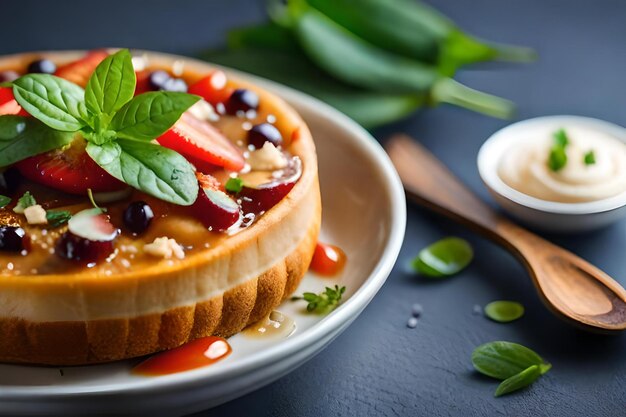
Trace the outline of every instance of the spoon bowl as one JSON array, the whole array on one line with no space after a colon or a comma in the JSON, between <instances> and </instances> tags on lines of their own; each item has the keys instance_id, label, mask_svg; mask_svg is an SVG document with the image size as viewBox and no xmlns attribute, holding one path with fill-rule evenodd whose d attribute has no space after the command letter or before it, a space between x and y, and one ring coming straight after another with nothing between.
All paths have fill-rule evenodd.
<instances>
[{"instance_id":1,"label":"spoon bowl","mask_svg":"<svg viewBox=\"0 0 626 417\"><path fill-rule=\"evenodd\" d=\"M626 330L626 290L607 274L579 257L518 226L494 211L471 192L438 160L427 150L406 135L396 135L388 141L386 149L403 183L408 195L421 204L466 225L499 244L519 259L526 267L545 305L558 316L589 331L611 333Z\"/></svg>"}]
</instances>

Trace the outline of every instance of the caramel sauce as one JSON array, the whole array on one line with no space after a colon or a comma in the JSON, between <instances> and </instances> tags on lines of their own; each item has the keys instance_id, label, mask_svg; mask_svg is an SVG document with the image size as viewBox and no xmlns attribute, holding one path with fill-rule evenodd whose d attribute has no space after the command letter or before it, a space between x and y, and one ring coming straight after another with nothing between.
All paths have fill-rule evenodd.
<instances>
[{"instance_id":1,"label":"caramel sauce","mask_svg":"<svg viewBox=\"0 0 626 417\"><path fill-rule=\"evenodd\" d=\"M295 321L289 317L277 311L273 311L268 316L258 322L247 327L242 333L246 336L254 338L269 338L280 337L287 338L295 331L296 327Z\"/></svg>"},{"instance_id":2,"label":"caramel sauce","mask_svg":"<svg viewBox=\"0 0 626 417\"><path fill-rule=\"evenodd\" d=\"M327 276L334 276L341 272L345 265L347 257L343 250L336 246L318 242L316 246L310 266L310 270L320 275Z\"/></svg>"},{"instance_id":3,"label":"caramel sauce","mask_svg":"<svg viewBox=\"0 0 626 417\"><path fill-rule=\"evenodd\" d=\"M181 346L164 352L159 353L147 359L132 369L132 373L144 376L159 376L182 372L211 365L227 357L233 351L226 340L220 337L210 336L192 341Z\"/></svg>"}]
</instances>

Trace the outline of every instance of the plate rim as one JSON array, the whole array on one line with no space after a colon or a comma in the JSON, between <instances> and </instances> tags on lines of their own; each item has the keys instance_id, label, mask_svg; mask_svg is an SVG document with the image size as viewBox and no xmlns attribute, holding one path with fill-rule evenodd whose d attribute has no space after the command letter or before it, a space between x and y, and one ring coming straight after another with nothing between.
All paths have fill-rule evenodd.
<instances>
[{"instance_id":1,"label":"plate rim","mask_svg":"<svg viewBox=\"0 0 626 417\"><path fill-rule=\"evenodd\" d=\"M288 339L281 343L269 347L256 355L239 360L218 373L207 373L206 367L161 378L147 378L105 385L77 387L75 385L3 387L0 391L0 403L7 401L33 400L35 395L38 399L52 398L81 397L95 395L109 395L113 394L136 395L148 392L170 391L200 384L208 384L224 379L230 379L258 368L265 367L321 339L346 322L354 320L369 303L380 289L393 269L400 252L406 228L406 212L405 195L399 176L383 148L368 131L344 114L327 104L309 95L273 81L241 71L185 56L133 48L130 52L181 60L210 68L219 67L236 76L259 85L282 98L290 104L295 102L311 111L321 114L346 130L363 151L377 163L392 203L390 213L391 219L390 228L381 257L367 278L356 292L333 312L296 337ZM41 54L83 52L74 50L56 50L54 51L42 51Z\"/></svg>"}]
</instances>

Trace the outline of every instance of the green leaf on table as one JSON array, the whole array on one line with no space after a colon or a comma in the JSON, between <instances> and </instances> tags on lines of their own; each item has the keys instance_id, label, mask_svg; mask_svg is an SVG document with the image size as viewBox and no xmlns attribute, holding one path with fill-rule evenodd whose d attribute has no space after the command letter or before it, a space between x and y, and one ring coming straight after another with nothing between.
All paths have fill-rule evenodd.
<instances>
[{"instance_id":1,"label":"green leaf on table","mask_svg":"<svg viewBox=\"0 0 626 417\"><path fill-rule=\"evenodd\" d=\"M521 303L512 301L493 301L486 305L484 308L485 315L492 320L503 323L514 321L522 317L524 313L524 307Z\"/></svg>"},{"instance_id":2,"label":"green leaf on table","mask_svg":"<svg viewBox=\"0 0 626 417\"><path fill-rule=\"evenodd\" d=\"M197 198L198 188L198 183L192 166L184 157L172 150L150 143L122 139L100 145L89 143L86 148L89 155L96 163L114 177L135 188L162 200L175 204L186 206L193 204Z\"/></svg>"},{"instance_id":3,"label":"green leaf on table","mask_svg":"<svg viewBox=\"0 0 626 417\"><path fill-rule=\"evenodd\" d=\"M62 147L72 142L74 138L74 133L54 130L45 125L41 122L34 118L11 115L0 116L0 167L4 167L20 161L29 157Z\"/></svg>"},{"instance_id":4,"label":"green leaf on table","mask_svg":"<svg viewBox=\"0 0 626 417\"><path fill-rule=\"evenodd\" d=\"M0 208L3 208L9 204L12 200L12 199L6 196L2 195L0 195Z\"/></svg>"},{"instance_id":5,"label":"green leaf on table","mask_svg":"<svg viewBox=\"0 0 626 417\"><path fill-rule=\"evenodd\" d=\"M509 378L521 372L534 365L538 366L541 374L545 373L551 368L550 364L545 362L539 355L532 350L522 345L515 343L503 341L494 341L479 346L473 351L471 359L475 369L483 374L497 379L504 380Z\"/></svg>"},{"instance_id":6,"label":"green leaf on table","mask_svg":"<svg viewBox=\"0 0 626 417\"><path fill-rule=\"evenodd\" d=\"M93 113L97 115L104 113L110 115L116 112L125 104L133 98L135 90L136 81L136 77L130 53L127 49L122 49L116 53L107 57L99 64L90 78L85 90L85 103L87 108Z\"/></svg>"},{"instance_id":7,"label":"green leaf on table","mask_svg":"<svg viewBox=\"0 0 626 417\"><path fill-rule=\"evenodd\" d=\"M110 128L114 130L119 138L143 141L150 141L161 135L171 127L180 117L182 113L198 101L201 97L185 93L160 91L141 94L135 97L121 108L115 115L111 121Z\"/></svg>"},{"instance_id":8,"label":"green leaf on table","mask_svg":"<svg viewBox=\"0 0 626 417\"><path fill-rule=\"evenodd\" d=\"M588 165L592 165L596 163L595 154L593 150L591 150L584 154L584 164L588 166Z\"/></svg>"},{"instance_id":9,"label":"green leaf on table","mask_svg":"<svg viewBox=\"0 0 626 417\"><path fill-rule=\"evenodd\" d=\"M469 243L463 239L455 237L450 237L438 241L421 250L416 258L412 261L412 265L415 271L423 275L430 277L441 277L453 275L461 271L470 263L473 258L473 250Z\"/></svg>"},{"instance_id":10,"label":"green leaf on table","mask_svg":"<svg viewBox=\"0 0 626 417\"><path fill-rule=\"evenodd\" d=\"M84 102L84 92L82 88L75 84L61 78L47 74L27 74L13 81L13 92L16 100L29 114L38 119L50 127L59 131L72 132L78 131L86 125L87 111Z\"/></svg>"},{"instance_id":11,"label":"green leaf on table","mask_svg":"<svg viewBox=\"0 0 626 417\"><path fill-rule=\"evenodd\" d=\"M497 397L513 392L528 386L537 380L542 374L540 367L537 365L532 365L519 373L504 380L497 388L494 395Z\"/></svg>"}]
</instances>

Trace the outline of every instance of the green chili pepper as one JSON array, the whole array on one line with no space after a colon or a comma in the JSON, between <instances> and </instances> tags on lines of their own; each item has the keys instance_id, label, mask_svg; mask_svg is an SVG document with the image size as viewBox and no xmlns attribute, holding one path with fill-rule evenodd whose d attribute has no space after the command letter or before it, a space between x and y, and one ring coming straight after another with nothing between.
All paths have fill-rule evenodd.
<instances>
[{"instance_id":1,"label":"green chili pepper","mask_svg":"<svg viewBox=\"0 0 626 417\"><path fill-rule=\"evenodd\" d=\"M255 74L284 84L314 96L343 112L366 128L373 128L399 119L406 116L424 104L426 100L426 95L391 94L367 91L344 84L329 76L318 68L307 57L300 53L289 53L275 50L247 48L220 52L209 52L201 57L212 62Z\"/></svg>"},{"instance_id":2,"label":"green chili pepper","mask_svg":"<svg viewBox=\"0 0 626 417\"><path fill-rule=\"evenodd\" d=\"M413 0L305 0L312 6L351 32L373 44L389 51L438 66L444 73L451 75L460 65L497 59L508 61L531 61L536 57L532 49L505 45L497 46L482 42L462 32L452 21L426 4ZM290 3L297 3L303 0L290 0Z\"/></svg>"},{"instance_id":3,"label":"green chili pepper","mask_svg":"<svg viewBox=\"0 0 626 417\"><path fill-rule=\"evenodd\" d=\"M513 109L512 103L506 100L470 89L451 79L443 76L433 67L405 57L394 54L379 48L356 36L316 10L309 7L304 9L299 6L294 13L294 30L305 53L321 68L338 79L356 86L377 91L396 93L425 93L432 90L430 97L432 103L446 102L497 117L507 118L511 116Z\"/></svg>"}]
</instances>

